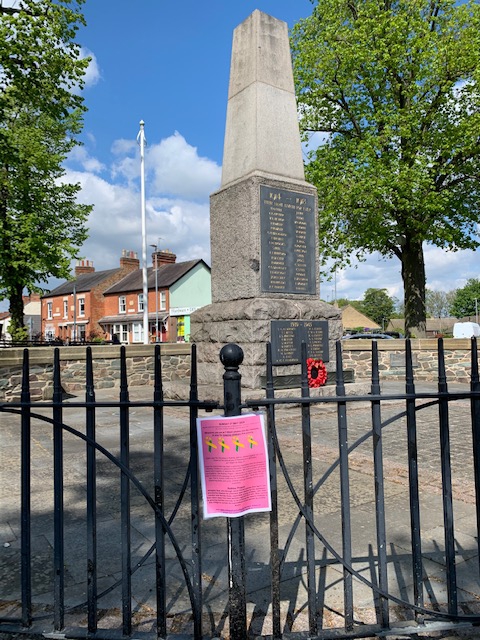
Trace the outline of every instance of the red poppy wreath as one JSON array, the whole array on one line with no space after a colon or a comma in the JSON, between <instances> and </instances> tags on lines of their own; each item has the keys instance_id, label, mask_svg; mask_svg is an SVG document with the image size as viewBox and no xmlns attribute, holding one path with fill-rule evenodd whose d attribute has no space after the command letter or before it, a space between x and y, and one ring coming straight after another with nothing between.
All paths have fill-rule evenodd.
<instances>
[{"instance_id":1,"label":"red poppy wreath","mask_svg":"<svg viewBox=\"0 0 480 640\"><path fill-rule=\"evenodd\" d=\"M326 367L322 360L311 358L307 358L307 370L308 386L311 388L316 388L325 385L327 378L327 374Z\"/></svg>"}]
</instances>

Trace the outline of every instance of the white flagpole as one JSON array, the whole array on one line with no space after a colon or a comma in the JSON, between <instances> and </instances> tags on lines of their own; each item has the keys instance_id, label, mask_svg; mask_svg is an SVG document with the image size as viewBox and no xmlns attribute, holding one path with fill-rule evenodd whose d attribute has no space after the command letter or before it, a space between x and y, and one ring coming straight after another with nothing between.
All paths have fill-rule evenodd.
<instances>
[{"instance_id":1,"label":"white flagpole","mask_svg":"<svg viewBox=\"0 0 480 640\"><path fill-rule=\"evenodd\" d=\"M141 187L141 207L142 229L142 257L143 279L143 322L144 344L149 344L149 338L148 305L148 290L147 267L147 251L146 228L145 197L145 180L144 157L145 138L144 129L144 121L140 120L140 132L137 137L140 147L140 155L141 163L140 167Z\"/></svg>"}]
</instances>

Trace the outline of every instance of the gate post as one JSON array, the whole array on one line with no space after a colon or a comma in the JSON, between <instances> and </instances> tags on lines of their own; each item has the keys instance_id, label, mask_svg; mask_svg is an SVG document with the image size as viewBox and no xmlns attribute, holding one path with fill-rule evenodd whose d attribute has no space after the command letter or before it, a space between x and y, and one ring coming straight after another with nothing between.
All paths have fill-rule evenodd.
<instances>
[{"instance_id":1,"label":"gate post","mask_svg":"<svg viewBox=\"0 0 480 640\"><path fill-rule=\"evenodd\" d=\"M231 640L244 640L247 636L246 625L245 542L244 519L242 515L236 518L227 518L228 560L229 588L229 623ZM224 416L235 416L241 414L241 375L238 370L244 356L243 351L239 345L229 343L220 350L220 359L225 368L223 376L224 384Z\"/></svg>"}]
</instances>

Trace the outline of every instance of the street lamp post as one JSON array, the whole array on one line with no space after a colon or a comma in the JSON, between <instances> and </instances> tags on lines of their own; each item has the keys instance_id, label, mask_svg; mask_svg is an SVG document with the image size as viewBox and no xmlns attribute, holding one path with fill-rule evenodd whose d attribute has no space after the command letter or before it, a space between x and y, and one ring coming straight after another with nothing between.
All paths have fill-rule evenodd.
<instances>
[{"instance_id":1,"label":"street lamp post","mask_svg":"<svg viewBox=\"0 0 480 640\"><path fill-rule=\"evenodd\" d=\"M158 332L159 328L158 323L158 280L157 257L157 252L158 248L157 244L151 244L150 246L154 248L155 254L154 252L155 260L154 266L155 270L155 315L156 321L155 342L159 342L158 337Z\"/></svg>"}]
</instances>

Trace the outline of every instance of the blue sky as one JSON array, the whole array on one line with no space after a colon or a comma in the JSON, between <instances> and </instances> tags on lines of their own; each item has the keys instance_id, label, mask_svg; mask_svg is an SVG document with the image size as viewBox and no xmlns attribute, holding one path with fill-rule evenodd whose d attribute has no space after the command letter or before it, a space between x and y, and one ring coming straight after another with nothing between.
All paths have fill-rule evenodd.
<instances>
[{"instance_id":1,"label":"blue sky","mask_svg":"<svg viewBox=\"0 0 480 640\"><path fill-rule=\"evenodd\" d=\"M92 59L86 78L85 103L88 109L81 138L83 143L66 162L67 178L82 184L81 201L95 205L89 220L90 237L82 248L82 256L93 261L96 271L118 266L122 248L142 253L138 133L140 120L144 119L147 144L145 157L148 243L176 252L178 261L200 258L210 261L209 218L209 195L218 189L220 182L232 36L234 28L258 9L286 22L290 29L297 20L311 14L311 0L187 0L177 3L160 0L86 0L84 7L87 26L81 29L77 39ZM399 261L384 262L373 256L357 269L338 272L335 280L321 285L321 298L346 297L359 300L368 287L387 288L391 296L403 298ZM447 291L464 285L468 277L478 277L477 255L471 251L448 254L436 248L426 248L427 286Z\"/></svg>"}]
</instances>

